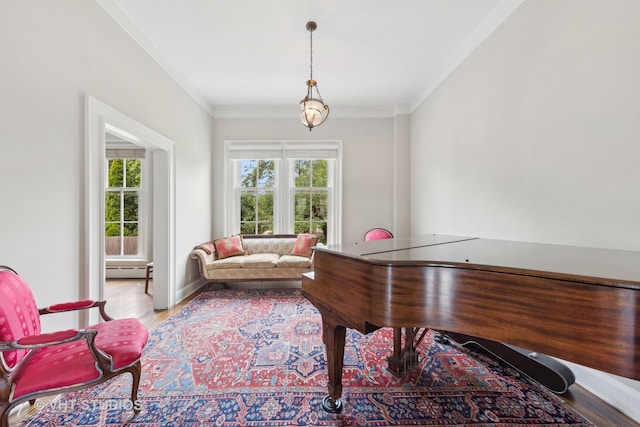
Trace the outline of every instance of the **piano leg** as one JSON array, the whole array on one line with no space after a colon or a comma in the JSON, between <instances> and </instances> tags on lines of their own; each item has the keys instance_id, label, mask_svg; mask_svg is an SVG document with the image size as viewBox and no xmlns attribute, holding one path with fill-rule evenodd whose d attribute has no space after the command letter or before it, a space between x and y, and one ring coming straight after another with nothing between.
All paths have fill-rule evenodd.
<instances>
[{"instance_id":1,"label":"piano leg","mask_svg":"<svg viewBox=\"0 0 640 427\"><path fill-rule=\"evenodd\" d=\"M393 355L387 358L388 366L388 370L394 374L399 375L417 363L420 355L417 351L417 347L425 336L427 329L423 329L421 334L419 335L420 328L408 327L404 327L404 347L402 338L403 334L403 328L397 327L393 329Z\"/></svg>"},{"instance_id":2,"label":"piano leg","mask_svg":"<svg viewBox=\"0 0 640 427\"><path fill-rule=\"evenodd\" d=\"M329 395L324 398L322 402L322 406L325 411L331 413L337 413L341 412L343 407L341 399L342 391L342 375L344 359L344 354L346 331L346 327L339 325L334 321L322 315L323 329L323 338L326 349L327 364L329 380L328 383L328 389Z\"/></svg>"}]
</instances>

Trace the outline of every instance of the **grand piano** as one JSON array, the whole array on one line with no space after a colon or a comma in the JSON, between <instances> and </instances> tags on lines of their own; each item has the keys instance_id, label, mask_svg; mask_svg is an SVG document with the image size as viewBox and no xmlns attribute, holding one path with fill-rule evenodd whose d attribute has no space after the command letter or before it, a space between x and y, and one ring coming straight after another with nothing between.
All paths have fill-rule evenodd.
<instances>
[{"instance_id":1,"label":"grand piano","mask_svg":"<svg viewBox=\"0 0 640 427\"><path fill-rule=\"evenodd\" d=\"M506 344L552 356L617 375L640 380L640 252L602 249L442 235L426 235L315 248L314 272L303 275L302 294L321 312L328 373L328 395L322 403L325 411L338 412L342 409L342 375L346 327L367 334L383 327L412 331L423 328L449 332L452 336L475 337L484 342Z\"/></svg>"}]
</instances>

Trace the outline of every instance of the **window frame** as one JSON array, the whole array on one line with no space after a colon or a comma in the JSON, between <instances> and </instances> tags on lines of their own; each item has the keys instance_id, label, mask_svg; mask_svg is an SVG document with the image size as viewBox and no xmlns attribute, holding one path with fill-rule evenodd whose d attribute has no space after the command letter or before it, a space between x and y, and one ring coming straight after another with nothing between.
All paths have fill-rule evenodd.
<instances>
[{"instance_id":1,"label":"window frame","mask_svg":"<svg viewBox=\"0 0 640 427\"><path fill-rule=\"evenodd\" d=\"M237 215L239 230L242 230L241 206L242 192L249 190L254 190L256 199L260 197L259 193L262 191L271 193L274 203L274 209L272 214L274 222L278 216L279 208L277 201L278 199L278 171L280 168L279 161L275 159L265 159L274 162L274 182L272 187L244 187L241 185L240 178L242 177L242 173L239 168L242 162L246 159L234 161L234 166L238 168L234 174L234 178L239 180L233 185L236 192L235 201L237 204ZM254 159L249 161L266 160L264 159ZM258 222L261 220L258 217Z\"/></svg>"},{"instance_id":2,"label":"window frame","mask_svg":"<svg viewBox=\"0 0 640 427\"><path fill-rule=\"evenodd\" d=\"M274 200L274 234L290 234L294 232L293 223L295 217L293 203L295 190L293 176L293 165L295 160L311 160L324 159L329 160L327 169L328 175L328 223L327 244L337 244L341 242L342 228L342 140L303 141L293 140L226 140L225 144L224 175L224 234L229 235L237 233L240 228L240 160L274 160L275 177Z\"/></svg>"},{"instance_id":3,"label":"window frame","mask_svg":"<svg viewBox=\"0 0 640 427\"><path fill-rule=\"evenodd\" d=\"M104 199L108 191L120 193L120 197L122 201L122 193L128 191L136 192L138 197L138 214L137 223L138 231L137 254L132 254L108 255L106 252L106 246L102 248L106 261L114 262L125 260L148 260L148 239L150 223L150 218L147 217L148 207L148 185L149 175L147 162L149 162L146 150L138 148L128 148L128 146L120 147L116 144L111 144L107 150L104 158L105 166L104 173L105 171L103 194ZM114 159L133 160L140 160L141 175L140 180L140 187L108 187L109 161ZM122 226L123 222L122 216L124 211L120 211L121 239L123 236ZM102 213L105 225L107 223L104 209ZM106 231L103 227L102 233L106 235Z\"/></svg>"},{"instance_id":4,"label":"window frame","mask_svg":"<svg viewBox=\"0 0 640 427\"><path fill-rule=\"evenodd\" d=\"M327 217L330 219L327 222L327 229L330 229L331 219L333 213L331 208L334 204L332 199L333 195L333 189L332 180L334 173L333 169L335 165L335 162L327 161L327 185L324 187L309 186L311 187L297 187L295 184L295 163L300 160L304 161L325 160L327 159L306 159L289 157L287 162L288 190L288 197L287 204L289 216L289 222L295 230L296 202L296 193L302 190L311 192L312 194L314 190L322 190L327 192ZM312 217L310 220L313 221Z\"/></svg>"}]
</instances>

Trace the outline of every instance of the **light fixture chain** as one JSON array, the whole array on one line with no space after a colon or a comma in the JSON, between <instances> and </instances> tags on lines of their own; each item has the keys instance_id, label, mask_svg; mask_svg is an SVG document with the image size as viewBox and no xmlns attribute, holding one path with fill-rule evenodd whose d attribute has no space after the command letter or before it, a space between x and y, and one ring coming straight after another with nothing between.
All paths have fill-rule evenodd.
<instances>
[{"instance_id":1,"label":"light fixture chain","mask_svg":"<svg viewBox=\"0 0 640 427\"><path fill-rule=\"evenodd\" d=\"M314 29L310 30L310 80L313 80L313 30Z\"/></svg>"},{"instance_id":2,"label":"light fixture chain","mask_svg":"<svg viewBox=\"0 0 640 427\"><path fill-rule=\"evenodd\" d=\"M324 102L320 93L318 86L316 85L315 87L317 95L318 95L318 98L323 105L324 103Z\"/></svg>"}]
</instances>

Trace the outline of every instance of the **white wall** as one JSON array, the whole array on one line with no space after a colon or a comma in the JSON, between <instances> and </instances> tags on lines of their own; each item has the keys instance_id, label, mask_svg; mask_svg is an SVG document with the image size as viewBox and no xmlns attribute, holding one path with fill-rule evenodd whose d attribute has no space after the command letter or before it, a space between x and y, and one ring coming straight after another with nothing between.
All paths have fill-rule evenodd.
<instances>
[{"instance_id":1,"label":"white wall","mask_svg":"<svg viewBox=\"0 0 640 427\"><path fill-rule=\"evenodd\" d=\"M602 1L598 0L539 0L526 2L436 90L412 116L412 165L414 186L412 190L413 232L432 231L624 249L640 250L640 203L635 184L639 182L640 134L640 56L636 45L640 35L640 2L633 0Z\"/></svg>"},{"instance_id":2,"label":"white wall","mask_svg":"<svg viewBox=\"0 0 640 427\"><path fill-rule=\"evenodd\" d=\"M412 232L417 234L430 232L632 250L640 250L640 198L637 186L640 181L640 78L640 56L638 48L640 37L640 2L633 0L602 1L598 0L528 0L481 45L414 112L411 119L411 198Z\"/></svg>"},{"instance_id":3,"label":"white wall","mask_svg":"<svg viewBox=\"0 0 640 427\"><path fill-rule=\"evenodd\" d=\"M0 51L2 58L0 81L0 174L2 205L0 212L0 264L12 265L30 283L39 306L79 298L81 286L84 198L83 111L84 95L91 95L172 140L176 142L176 220L177 286L182 287L192 273L187 269L189 252L202 235L209 235L211 228L211 119L111 18L96 2L83 0L58 0L54 2L26 1L3 2L0 6ZM46 319L56 327L62 324L76 326L77 319L70 317L63 320Z\"/></svg>"},{"instance_id":4,"label":"white wall","mask_svg":"<svg viewBox=\"0 0 640 427\"><path fill-rule=\"evenodd\" d=\"M214 187L216 202L214 208L214 237L219 237L223 229L223 174L224 140L343 140L343 209L342 242L360 242L368 229L379 226L393 230L394 222L394 179L395 169L393 160L395 147L394 125L395 119L343 119L330 117L325 124L310 131L302 125L298 119L215 119L214 132ZM407 167L402 167L400 173L408 174ZM406 152L409 147L400 146L400 150ZM407 211L408 205L402 209L402 215Z\"/></svg>"}]
</instances>

